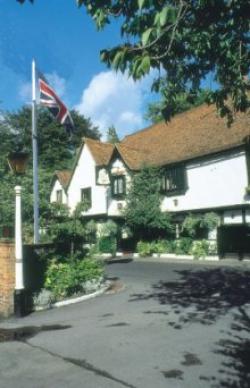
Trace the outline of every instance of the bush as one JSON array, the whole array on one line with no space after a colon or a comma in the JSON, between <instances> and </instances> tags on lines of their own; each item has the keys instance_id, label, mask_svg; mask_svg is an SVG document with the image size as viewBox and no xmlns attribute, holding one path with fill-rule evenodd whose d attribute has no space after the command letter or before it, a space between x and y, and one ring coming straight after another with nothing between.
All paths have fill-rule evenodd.
<instances>
[{"instance_id":1,"label":"bush","mask_svg":"<svg viewBox=\"0 0 250 388\"><path fill-rule=\"evenodd\" d=\"M85 235L86 241L88 241L90 243L94 243L96 241L96 237L97 227L96 222L93 220L91 220L87 222L85 226Z\"/></svg>"},{"instance_id":2,"label":"bush","mask_svg":"<svg viewBox=\"0 0 250 388\"><path fill-rule=\"evenodd\" d=\"M180 254L190 254L190 252L192 245L192 239L187 237L185 238L186 237L179 239L174 242L175 248L175 250L174 250L177 255Z\"/></svg>"},{"instance_id":3,"label":"bush","mask_svg":"<svg viewBox=\"0 0 250 388\"><path fill-rule=\"evenodd\" d=\"M174 241L172 240L158 240L151 243L151 253L159 253L157 254L166 253L174 253L175 251Z\"/></svg>"},{"instance_id":4,"label":"bush","mask_svg":"<svg viewBox=\"0 0 250 388\"><path fill-rule=\"evenodd\" d=\"M191 252L190 253L194 256L194 260L195 259L203 258L209 254L209 242L206 240L196 240L195 242L194 240L191 248Z\"/></svg>"},{"instance_id":5,"label":"bush","mask_svg":"<svg viewBox=\"0 0 250 388\"><path fill-rule=\"evenodd\" d=\"M110 220L104 223L98 225L100 226L97 229L97 233L99 237L99 238L106 237L113 237L117 235L118 227L116 223L114 221Z\"/></svg>"},{"instance_id":6,"label":"bush","mask_svg":"<svg viewBox=\"0 0 250 388\"><path fill-rule=\"evenodd\" d=\"M52 291L53 295L55 299L66 297L77 293L83 291L83 286L86 281L100 278L103 274L103 268L100 263L95 260L88 258L90 259L76 260L69 260L63 263L55 259L50 263L46 272L45 288Z\"/></svg>"},{"instance_id":7,"label":"bush","mask_svg":"<svg viewBox=\"0 0 250 388\"><path fill-rule=\"evenodd\" d=\"M218 215L213 212L209 212L202 215L197 215L189 214L189 215L185 217L182 227L184 233L191 237L197 237L197 235L201 234L202 231L206 231L206 233L214 229L219 225L219 221L220 219Z\"/></svg>"},{"instance_id":8,"label":"bush","mask_svg":"<svg viewBox=\"0 0 250 388\"><path fill-rule=\"evenodd\" d=\"M159 254L167 252L166 251L166 241L164 240L157 240L159 241L155 241L151 243L151 247L152 253L156 253Z\"/></svg>"},{"instance_id":9,"label":"bush","mask_svg":"<svg viewBox=\"0 0 250 388\"><path fill-rule=\"evenodd\" d=\"M115 255L117 247L117 245L116 238L112 237L101 237L98 242L98 248L101 254L102 253L110 253L114 255Z\"/></svg>"},{"instance_id":10,"label":"bush","mask_svg":"<svg viewBox=\"0 0 250 388\"><path fill-rule=\"evenodd\" d=\"M139 241L137 244L136 249L140 256L148 256L152 254L153 253L152 251L153 245L150 243L149 242Z\"/></svg>"}]
</instances>

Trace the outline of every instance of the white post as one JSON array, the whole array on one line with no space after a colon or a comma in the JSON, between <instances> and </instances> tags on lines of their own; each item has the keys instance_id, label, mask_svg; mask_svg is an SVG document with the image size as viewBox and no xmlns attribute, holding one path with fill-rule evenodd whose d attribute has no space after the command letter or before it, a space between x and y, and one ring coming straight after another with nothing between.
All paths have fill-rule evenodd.
<instances>
[{"instance_id":1,"label":"white post","mask_svg":"<svg viewBox=\"0 0 250 388\"><path fill-rule=\"evenodd\" d=\"M33 197L34 220L34 244L39 243L39 201L38 178L38 156L37 137L37 133L36 110L36 75L35 62L33 59L32 64L32 138L33 160L33 193L34 199Z\"/></svg>"},{"instance_id":2,"label":"white post","mask_svg":"<svg viewBox=\"0 0 250 388\"><path fill-rule=\"evenodd\" d=\"M15 291L19 291L24 289L24 284L23 265L23 261L22 238L22 227L21 204L21 186L16 186L15 189L15 269L16 273L15 280Z\"/></svg>"}]
</instances>

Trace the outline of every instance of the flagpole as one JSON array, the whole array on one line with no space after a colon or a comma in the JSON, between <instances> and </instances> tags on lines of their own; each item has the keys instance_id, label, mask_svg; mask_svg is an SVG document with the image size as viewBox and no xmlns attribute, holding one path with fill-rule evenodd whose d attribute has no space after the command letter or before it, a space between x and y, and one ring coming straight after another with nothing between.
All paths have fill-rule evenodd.
<instances>
[{"instance_id":1,"label":"flagpole","mask_svg":"<svg viewBox=\"0 0 250 388\"><path fill-rule=\"evenodd\" d=\"M37 134L37 128L36 105L36 73L35 62L36 61L32 60L32 138L33 160L33 197L34 231L34 244L39 243L39 201L38 180L38 157Z\"/></svg>"}]
</instances>

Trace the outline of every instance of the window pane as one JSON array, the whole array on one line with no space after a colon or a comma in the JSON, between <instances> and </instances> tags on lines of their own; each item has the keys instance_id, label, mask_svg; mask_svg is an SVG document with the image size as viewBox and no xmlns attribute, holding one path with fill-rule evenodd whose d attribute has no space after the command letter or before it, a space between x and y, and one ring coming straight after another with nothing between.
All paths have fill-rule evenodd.
<instances>
[{"instance_id":1,"label":"window pane","mask_svg":"<svg viewBox=\"0 0 250 388\"><path fill-rule=\"evenodd\" d=\"M125 194L125 177L123 176L116 176L118 177L113 177L112 184L112 192L114 196L119 196Z\"/></svg>"},{"instance_id":2,"label":"window pane","mask_svg":"<svg viewBox=\"0 0 250 388\"><path fill-rule=\"evenodd\" d=\"M57 190L56 193L56 200L58 203L62 203L62 190Z\"/></svg>"},{"instance_id":3,"label":"window pane","mask_svg":"<svg viewBox=\"0 0 250 388\"><path fill-rule=\"evenodd\" d=\"M164 174L162 178L162 187L163 191L168 192L180 190L183 190L185 187L185 178L184 167L180 166L176 167L171 168L167 169L166 169Z\"/></svg>"},{"instance_id":4,"label":"window pane","mask_svg":"<svg viewBox=\"0 0 250 388\"><path fill-rule=\"evenodd\" d=\"M89 207L93 206L92 205L91 192L91 188L83 188L85 189L81 189L81 201L84 202L88 203Z\"/></svg>"},{"instance_id":5,"label":"window pane","mask_svg":"<svg viewBox=\"0 0 250 388\"><path fill-rule=\"evenodd\" d=\"M123 194L123 190L124 192L123 187L123 178L119 177L121 178L118 178L118 192L119 194Z\"/></svg>"}]
</instances>

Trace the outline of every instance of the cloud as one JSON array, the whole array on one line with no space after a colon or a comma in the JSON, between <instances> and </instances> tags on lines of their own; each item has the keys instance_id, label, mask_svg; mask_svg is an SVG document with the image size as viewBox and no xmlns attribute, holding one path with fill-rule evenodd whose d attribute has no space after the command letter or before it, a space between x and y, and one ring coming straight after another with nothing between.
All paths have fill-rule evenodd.
<instances>
[{"instance_id":1,"label":"cloud","mask_svg":"<svg viewBox=\"0 0 250 388\"><path fill-rule=\"evenodd\" d=\"M135 82L125 74L125 75L111 71L106 71L98 74L93 77L88 86L83 92L80 102L74 108L85 116L90 117L93 123L98 126L100 131L105 137L108 127L114 125L120 137L142 128L145 123L143 119L143 110L145 101L147 94L150 90L150 81L152 81L152 74L141 81Z\"/></svg>"}]
</instances>

